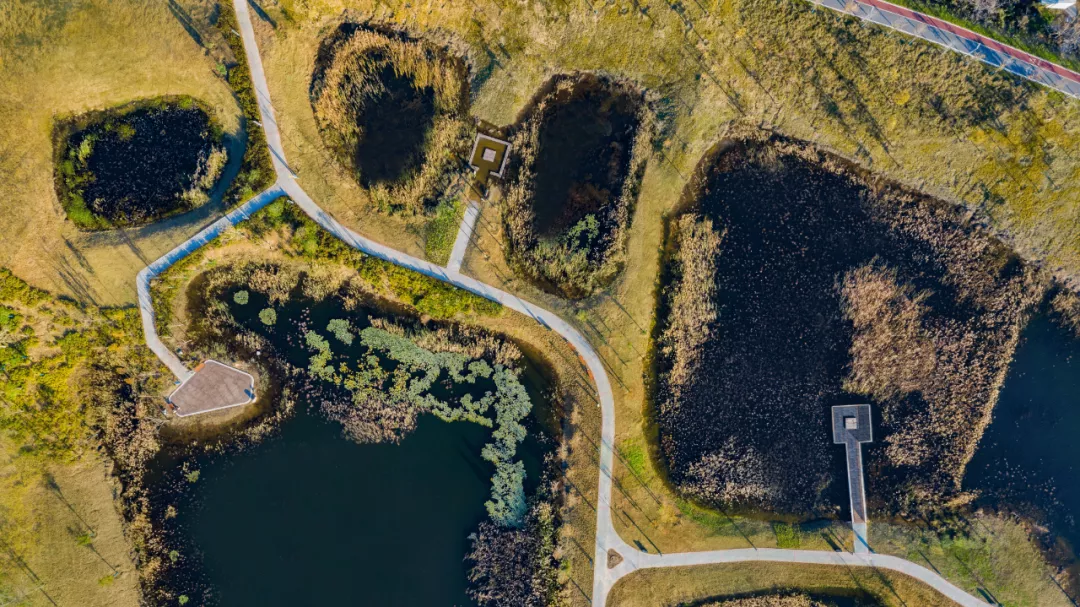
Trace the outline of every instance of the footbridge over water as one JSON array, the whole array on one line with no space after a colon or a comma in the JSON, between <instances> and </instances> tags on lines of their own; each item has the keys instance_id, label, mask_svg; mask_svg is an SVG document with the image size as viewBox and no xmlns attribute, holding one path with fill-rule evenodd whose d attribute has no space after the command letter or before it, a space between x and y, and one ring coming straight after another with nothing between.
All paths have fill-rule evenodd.
<instances>
[{"instance_id":1,"label":"footbridge over water","mask_svg":"<svg viewBox=\"0 0 1080 607\"><path fill-rule=\"evenodd\" d=\"M873 441L870 404L859 405L842 405L832 407L832 417L833 439L835 444L844 444L846 448L846 462L849 490L855 553L870 553L867 538L867 518L863 467L861 451L861 444Z\"/></svg>"}]
</instances>

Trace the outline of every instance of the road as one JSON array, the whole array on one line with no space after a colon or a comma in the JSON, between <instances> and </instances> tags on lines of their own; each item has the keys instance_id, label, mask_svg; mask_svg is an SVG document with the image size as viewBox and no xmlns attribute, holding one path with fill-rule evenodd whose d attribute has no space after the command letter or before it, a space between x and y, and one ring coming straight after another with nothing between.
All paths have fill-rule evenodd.
<instances>
[{"instance_id":1,"label":"road","mask_svg":"<svg viewBox=\"0 0 1080 607\"><path fill-rule=\"evenodd\" d=\"M1016 48L943 20L882 0L808 0L815 4L896 30L922 39L968 56L1036 83L1056 90L1075 98L1080 98L1080 74Z\"/></svg>"},{"instance_id":2,"label":"road","mask_svg":"<svg viewBox=\"0 0 1080 607\"><path fill-rule=\"evenodd\" d=\"M190 372L157 338L148 287L149 279L211 240L224 229L241 221L278 196L286 194L316 223L357 250L480 295L530 317L561 336L576 350L595 381L602 417L601 429L594 579L591 599L593 607L605 607L610 590L619 579L638 569L758 561L873 567L895 571L915 577L965 607L987 607L985 603L973 597L930 570L900 558L875 554L859 555L842 552L800 551L773 549L743 549L658 555L642 552L624 542L615 529L611 517L615 428L615 401L608 375L598 354L582 334L554 313L466 275L411 256L366 238L344 226L318 206L296 181L294 173L286 163L280 135L246 0L233 0L235 10L262 116L262 123L278 177L275 185L213 224L139 273L140 304L147 344L180 379ZM606 568L609 549L618 552L624 559L617 567Z\"/></svg>"}]
</instances>

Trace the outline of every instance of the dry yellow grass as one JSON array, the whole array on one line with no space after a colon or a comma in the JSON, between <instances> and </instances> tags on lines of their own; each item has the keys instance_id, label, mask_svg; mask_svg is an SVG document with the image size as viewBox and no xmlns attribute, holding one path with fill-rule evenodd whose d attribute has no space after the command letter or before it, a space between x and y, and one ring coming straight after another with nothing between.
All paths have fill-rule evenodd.
<instances>
[{"instance_id":1,"label":"dry yellow grass","mask_svg":"<svg viewBox=\"0 0 1080 607\"><path fill-rule=\"evenodd\" d=\"M636 572L617 583L609 597L609 604L621 607L672 607L728 597L792 589L798 589L807 593L870 599L886 607L943 607L956 605L952 601L907 576L879 570L833 566L780 564L776 563L743 563L739 564L710 565L672 569L655 569Z\"/></svg>"},{"instance_id":2,"label":"dry yellow grass","mask_svg":"<svg viewBox=\"0 0 1080 607\"><path fill-rule=\"evenodd\" d=\"M138 575L131 559L131 550L113 499L114 481L107 474L105 460L90 454L76 463L42 465L28 457L0 464L0 520L15 529L11 543L0 550L0 597L14 601L13 605L77 605L89 607L118 607L139 605Z\"/></svg>"},{"instance_id":3,"label":"dry yellow grass","mask_svg":"<svg viewBox=\"0 0 1080 607\"><path fill-rule=\"evenodd\" d=\"M7 0L0 4L0 122L3 126L0 149L0 264L35 286L101 304L131 303L135 298L134 277L138 270L197 231L220 206L212 203L185 215L142 228L91 234L81 233L66 219L53 187L51 130L54 116L120 104L141 98L163 95L191 95L210 104L227 132L235 134L239 129L238 108L227 85L213 72L214 65L176 17L186 12L196 20L207 8L201 0L185 0L178 4L162 0L106 0L37 2L30 0Z\"/></svg>"}]
</instances>

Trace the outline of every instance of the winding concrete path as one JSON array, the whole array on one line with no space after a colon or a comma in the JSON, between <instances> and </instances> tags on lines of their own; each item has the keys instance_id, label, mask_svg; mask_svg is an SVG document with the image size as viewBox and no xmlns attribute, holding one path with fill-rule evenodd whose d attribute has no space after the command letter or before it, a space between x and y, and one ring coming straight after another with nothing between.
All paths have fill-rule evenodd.
<instances>
[{"instance_id":1,"label":"winding concrete path","mask_svg":"<svg viewBox=\"0 0 1080 607\"><path fill-rule=\"evenodd\" d=\"M615 530L611 515L612 482L615 429L615 402L610 382L600 357L582 334L554 313L463 274L408 255L363 237L344 226L316 205L295 180L295 175L287 165L246 0L233 1L262 115L262 122L278 177L275 185L213 224L139 273L139 299L147 344L181 380L190 372L156 335L153 309L149 293L149 280L217 236L226 228L242 221L275 198L286 194L319 225L357 250L454 285L494 301L530 317L561 336L577 351L595 382L602 412L594 577L591 601L594 607L605 607L610 590L619 579L638 569L740 562L778 562L873 567L900 572L920 580L965 607L986 607L986 603L974 598L935 573L910 561L891 556L835 552L770 549L742 549L657 555L642 552L624 542ZM624 560L615 567L607 568L609 549L618 552Z\"/></svg>"}]
</instances>

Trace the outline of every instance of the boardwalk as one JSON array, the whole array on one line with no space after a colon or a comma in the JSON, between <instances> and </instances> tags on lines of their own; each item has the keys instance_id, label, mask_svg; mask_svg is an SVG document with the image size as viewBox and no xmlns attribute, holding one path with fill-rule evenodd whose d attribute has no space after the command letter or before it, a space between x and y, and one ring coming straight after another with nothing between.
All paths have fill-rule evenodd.
<instances>
[{"instance_id":1,"label":"boardwalk","mask_svg":"<svg viewBox=\"0 0 1080 607\"><path fill-rule=\"evenodd\" d=\"M718 563L767 561L883 568L907 574L925 583L964 607L987 607L986 603L973 597L929 569L898 557L838 552L767 549L747 549L655 555L640 551L624 542L612 524L612 501L615 428L615 404L611 385L602 360L583 335L556 314L470 277L413 257L365 238L343 226L319 207L296 182L294 174L285 163L278 130L246 0L233 0L263 119L263 123L279 181L269 192L259 195L278 197L283 191L319 225L349 245L363 252L448 283L490 299L531 318L558 334L577 352L594 381L602 414L597 495L597 520L594 553L594 578L590 600L594 607L605 607L610 590L619 579L640 568L685 566ZM153 321L153 310L148 297L143 308L147 343L158 342ZM609 550L617 552L624 560L607 568ZM167 350L154 349L156 353L171 355Z\"/></svg>"},{"instance_id":2,"label":"boardwalk","mask_svg":"<svg viewBox=\"0 0 1080 607\"><path fill-rule=\"evenodd\" d=\"M882 0L809 0L815 4L868 21L920 38L974 58L1023 78L1059 91L1075 98L1080 98L1080 74L1016 48L943 20Z\"/></svg>"},{"instance_id":3,"label":"boardwalk","mask_svg":"<svg viewBox=\"0 0 1080 607\"><path fill-rule=\"evenodd\" d=\"M870 552L867 537L867 516L865 499L864 475L861 444L873 441L870 405L845 405L832 407L833 443L846 445L846 463L854 539L854 553L866 553Z\"/></svg>"}]
</instances>

